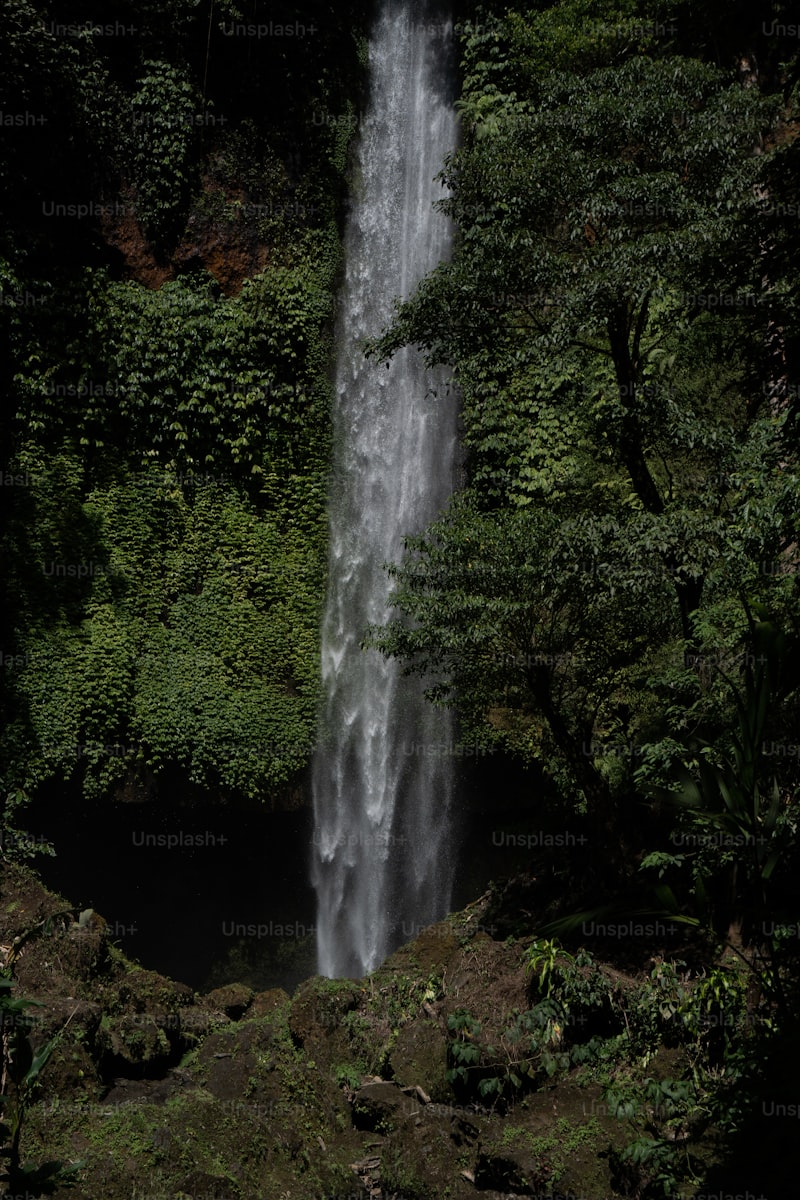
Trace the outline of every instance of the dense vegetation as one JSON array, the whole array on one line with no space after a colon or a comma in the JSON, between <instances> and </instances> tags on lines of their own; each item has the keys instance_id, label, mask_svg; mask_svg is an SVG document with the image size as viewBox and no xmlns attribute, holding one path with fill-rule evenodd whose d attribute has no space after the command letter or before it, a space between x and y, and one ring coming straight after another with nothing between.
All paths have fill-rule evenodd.
<instances>
[{"instance_id":1,"label":"dense vegetation","mask_svg":"<svg viewBox=\"0 0 800 1200\"><path fill-rule=\"evenodd\" d=\"M629 1196L662 1196L701 1178L692 1147L710 1125L727 1139L755 1129L761 1103L797 1103L780 1062L796 1060L800 749L800 612L798 118L800 50L788 4L744 1L541 0L528 4L461 5L462 144L444 168L457 235L455 257L429 277L370 352L384 358L410 342L451 369L462 394L468 480L442 518L393 569L397 619L370 636L427 680L431 702L456 705L464 734L540 771L550 823L584 833L538 896L550 923L525 950L531 1002L489 1038L486 1018L461 1007L447 1013L448 1099L512 1107L528 1090L580 1068L603 1082L606 1101L637 1133L616 1166ZM325 574L330 362L348 143L361 97L367 5L260 5L202 0L5 0L0 105L6 149L0 168L0 307L3 585L0 689L3 855L13 857L17 806L46 787L67 784L70 799L177 790L286 804L310 755L317 701L319 620ZM656 961L635 994L616 987L582 947L587 923L671 920L692 961ZM247 34L259 21L302 25L303 36ZM674 1075L648 1073L663 1048L678 1050ZM356 1057L344 1065L356 1075L377 1063ZM611 933L602 952L621 955Z\"/></svg>"},{"instance_id":2,"label":"dense vegetation","mask_svg":"<svg viewBox=\"0 0 800 1200\"><path fill-rule=\"evenodd\" d=\"M359 94L363 53L362 15L358 6L269 13L272 22L294 27L292 37L238 35L243 16L234 4L179 0L166 4L37 4L13 0L4 9L5 62L0 100L9 144L0 185L4 214L0 243L2 293L4 542L3 761L6 794L25 795L51 780L66 781L92 795L169 784L274 801L307 763L316 710L319 608L324 587L330 340L347 147Z\"/></svg>"},{"instance_id":3,"label":"dense vegetation","mask_svg":"<svg viewBox=\"0 0 800 1200\"><path fill-rule=\"evenodd\" d=\"M544 765L564 803L588 814L596 846L622 848L629 868L643 849L633 818L691 767L723 772L735 755L752 803L775 786L780 797L776 834L791 840L795 820L798 616L796 404L798 363L796 258L791 254L791 213L797 169L795 102L797 59L777 65L761 90L752 48L745 73L686 53L647 5L607 6L575 0L468 26L461 107L465 140L444 171L453 197L444 203L459 225L458 253L426 280L373 352L386 355L409 340L423 347L431 361L450 363L463 393L470 480L436 528L411 544L415 553L395 571L400 619L374 635L381 646L433 677L431 697L456 704L470 731ZM716 800L704 792L708 822Z\"/></svg>"},{"instance_id":4,"label":"dense vegetation","mask_svg":"<svg viewBox=\"0 0 800 1200\"><path fill-rule=\"evenodd\" d=\"M563 0L479 16L464 32L463 143L443 170L459 235L455 258L428 277L371 351L380 358L411 342L452 369L463 396L469 480L435 528L408 542L409 556L394 567L396 619L371 635L377 645L426 677L432 702L455 705L467 733L539 766L549 782L558 823L585 833L561 866L553 930L583 946L594 928L606 929L605 950L657 928L652 918L670 917L672 932L695 929L718 1001L728 991L746 996L735 1050L680 1077L675 1095L701 1083L713 1108L734 1079L745 1101L732 1130L778 1089L775 1073L797 1015L798 746L800 622L797 400L800 369L796 243L798 54L779 6L719 7ZM516 1066L497 1073L469 1013L455 1017L454 1079L475 1080L487 1095L522 1085ZM657 1163L669 1142L656 1132L638 1148L636 1195L666 1195L676 1183ZM538 1045L548 1020L562 1028L571 1010L546 1007L521 1017L513 1039L517 1064L528 1036ZM635 1067L628 1079L635 1104L646 1104L651 1079ZM701 9L714 36L707 42L696 33Z\"/></svg>"}]
</instances>

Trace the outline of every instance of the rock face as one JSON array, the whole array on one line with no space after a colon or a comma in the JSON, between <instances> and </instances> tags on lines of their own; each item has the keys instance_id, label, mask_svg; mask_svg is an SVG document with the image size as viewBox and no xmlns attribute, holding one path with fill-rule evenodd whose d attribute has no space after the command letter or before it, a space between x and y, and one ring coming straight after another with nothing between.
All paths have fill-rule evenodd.
<instances>
[{"instance_id":1,"label":"rock face","mask_svg":"<svg viewBox=\"0 0 800 1200\"><path fill-rule=\"evenodd\" d=\"M121 215L104 216L101 222L102 234L109 247L118 253L130 278L150 288L157 288L181 272L200 266L206 269L218 282L227 296L237 294L241 288L243 280L264 269L269 261L269 247L259 241L252 223L233 217L225 221L214 220L197 213L191 215L182 239L168 259L152 246L134 215L135 197L127 194ZM225 195L213 179L205 178L204 191L209 200L218 200L223 208L229 207L236 213L235 197Z\"/></svg>"},{"instance_id":2,"label":"rock face","mask_svg":"<svg viewBox=\"0 0 800 1200\"><path fill-rule=\"evenodd\" d=\"M517 1104L488 1107L457 1095L448 1077L453 1039L447 1017L466 1009L478 1015L490 1037L500 1039L513 1011L529 1004L520 944L503 945L469 929L473 915L432 926L364 981L310 978L291 997L279 989L259 994L235 983L199 997L188 988L129 962L109 941L102 917L71 912L66 902L46 891L30 871L9 867L0 891L0 941L11 956L18 994L40 1002L37 1044L62 1031L23 1129L23 1159L35 1164L46 1159L85 1162L76 1187L56 1193L77 1200L131 1200L131 1196L214 1197L223 1200L348 1200L360 1196L377 1200L506 1200L510 1197L573 1195L598 1200L615 1195L606 1150L620 1143L620 1123L588 1116L600 1091L566 1084L528 1092Z\"/></svg>"},{"instance_id":3,"label":"rock face","mask_svg":"<svg viewBox=\"0 0 800 1200\"><path fill-rule=\"evenodd\" d=\"M429 1017L423 1017L402 1027L398 1032L396 1041L389 1055L389 1066L393 1077L402 1085L414 1086L424 1090L430 1100L446 1103L452 1094L452 1089L446 1078L448 1066L447 1059L447 1039L440 1023Z\"/></svg>"}]
</instances>

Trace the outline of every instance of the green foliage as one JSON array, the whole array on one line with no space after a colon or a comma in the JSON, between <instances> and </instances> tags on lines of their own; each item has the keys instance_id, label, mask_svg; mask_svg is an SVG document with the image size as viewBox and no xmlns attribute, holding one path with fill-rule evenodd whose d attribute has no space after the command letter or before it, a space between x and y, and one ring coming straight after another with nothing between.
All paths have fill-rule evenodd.
<instances>
[{"instance_id":1,"label":"green foliage","mask_svg":"<svg viewBox=\"0 0 800 1200\"><path fill-rule=\"evenodd\" d=\"M574 963L573 957L562 950L556 941L550 939L534 940L526 954L526 969L537 976L538 991L548 999L555 989L563 985L564 979L568 977L564 968L571 968Z\"/></svg>"},{"instance_id":2,"label":"green foliage","mask_svg":"<svg viewBox=\"0 0 800 1200\"><path fill-rule=\"evenodd\" d=\"M391 978L391 986L387 989L386 1016L392 1030L396 1034L399 1029L417 1016L422 1005L438 998L442 990L442 978L440 970L436 970L426 975L418 975L414 973L394 973Z\"/></svg>"},{"instance_id":3,"label":"green foliage","mask_svg":"<svg viewBox=\"0 0 800 1200\"><path fill-rule=\"evenodd\" d=\"M630 1096L609 1088L604 1095L610 1111L621 1119L633 1122L634 1117L648 1114L650 1127L657 1127L657 1137L650 1133L640 1133L619 1152L612 1152L611 1162L627 1187L633 1187L642 1196L672 1196L688 1175L692 1183L700 1183L685 1145L686 1126L700 1115L694 1088L686 1081L646 1079L640 1088L632 1089Z\"/></svg>"},{"instance_id":4,"label":"green foliage","mask_svg":"<svg viewBox=\"0 0 800 1200\"><path fill-rule=\"evenodd\" d=\"M365 1072L350 1064L344 1064L334 1068L334 1076L337 1084L352 1091L357 1090L361 1085L362 1078Z\"/></svg>"},{"instance_id":5,"label":"green foliage","mask_svg":"<svg viewBox=\"0 0 800 1200\"><path fill-rule=\"evenodd\" d=\"M56 855L52 844L46 841L33 838L28 832L17 827L18 811L28 804L30 799L29 795L23 790L14 790L7 793L0 812L0 858L7 862L21 863L33 859L38 853L50 856Z\"/></svg>"},{"instance_id":6,"label":"green foliage","mask_svg":"<svg viewBox=\"0 0 800 1200\"><path fill-rule=\"evenodd\" d=\"M681 791L673 797L691 819L692 834L684 835L689 844L719 843L735 849L738 903L746 909L747 937L752 938L754 926L763 921L772 907L768 893L773 872L791 851L794 829L794 805L782 794L777 776L765 779L764 736L772 691L777 678L781 648L786 639L762 621L759 641L763 644L767 633L771 635L771 654L763 653L746 664L741 689L729 680L737 718L737 728L730 738L732 749L731 757L715 763L716 749L710 742L697 742L694 761L697 780L685 765L680 774ZM702 868L695 864L695 885L701 896L709 889L702 877Z\"/></svg>"},{"instance_id":7,"label":"green foliage","mask_svg":"<svg viewBox=\"0 0 800 1200\"><path fill-rule=\"evenodd\" d=\"M262 797L289 782L307 760L315 723L318 620L323 590L327 435L324 325L330 311L331 245L321 243L322 262L268 273L246 284L236 301L218 301L208 283L177 281L158 292L92 277L88 297L92 336L74 347L71 368L53 377L40 358L18 382L28 396L17 419L29 431L13 465L31 478L23 509L7 540L17 584L24 598L17 640L24 668L13 674L18 716L4 734L8 760L17 760L12 783L33 786L57 772L100 795L130 775L177 766L200 786Z\"/></svg>"},{"instance_id":8,"label":"green foliage","mask_svg":"<svg viewBox=\"0 0 800 1200\"><path fill-rule=\"evenodd\" d=\"M525 953L525 967L536 976L539 998L528 1011L510 1013L510 1020L497 1042L489 1043L480 1023L467 1010L457 1010L448 1016L450 1069L447 1077L459 1093L496 1104L512 1101L531 1088L578 1065L588 1065L603 1056L606 1048L596 1030L603 1025L620 1025L620 1014L613 1015L613 991L607 978L595 966L590 955L582 951L574 958L564 952L553 940L535 941Z\"/></svg>"},{"instance_id":9,"label":"green foliage","mask_svg":"<svg viewBox=\"0 0 800 1200\"><path fill-rule=\"evenodd\" d=\"M135 779L155 779L172 770L199 787L265 798L294 781L308 759L316 716L318 619L324 590L327 471L329 322L339 254L337 231L333 227L293 247L292 266L276 266L245 283L239 296L226 300L207 276L184 277L154 291L91 271L61 297L58 324L21 330L16 361L14 435L18 449L8 468L27 478L5 537L15 595L15 645L21 668L9 674L8 704L13 711L2 740L9 789L34 788L55 775L100 796Z\"/></svg>"},{"instance_id":10,"label":"green foliage","mask_svg":"<svg viewBox=\"0 0 800 1200\"><path fill-rule=\"evenodd\" d=\"M525 968L537 977L537 991L545 997L559 1001L569 1011L603 1006L610 998L608 981L597 968L591 955L583 949L573 956L564 951L556 940L540 939L534 941L525 956Z\"/></svg>"},{"instance_id":11,"label":"green foliage","mask_svg":"<svg viewBox=\"0 0 800 1200\"><path fill-rule=\"evenodd\" d=\"M79 1161L68 1165L54 1160L37 1165L22 1163L20 1159L20 1142L25 1115L34 1097L40 1075L56 1046L59 1035L35 1049L30 1036L37 1023L28 1010L41 1006L36 1001L12 996L13 981L8 973L0 976L0 1067L2 1116L0 1120L0 1156L8 1161L0 1178L11 1192L22 1191L27 1197L50 1193L58 1187L69 1187L75 1183L83 1163Z\"/></svg>"},{"instance_id":12,"label":"green foliage","mask_svg":"<svg viewBox=\"0 0 800 1200\"><path fill-rule=\"evenodd\" d=\"M457 1009L448 1016L450 1079L459 1097L503 1107L519 1102L527 1091L570 1074L571 1083L602 1085L603 1100L593 1114L605 1113L626 1125L629 1141L611 1157L619 1187L636 1188L648 1197L674 1193L688 1180L697 1182L700 1169L698 1148L710 1126L734 1137L757 1100L757 1082L765 1043L774 1035L775 1023L771 997L754 998L746 968L725 964L694 973L681 961L657 961L646 977L634 980L599 964L583 949L568 955L554 939L537 939L526 948L523 959L532 982L531 1009L507 1014L502 1034L494 1039L469 1010ZM519 1134L509 1125L507 1141L516 1144Z\"/></svg>"},{"instance_id":13,"label":"green foliage","mask_svg":"<svg viewBox=\"0 0 800 1200\"><path fill-rule=\"evenodd\" d=\"M344 159L355 120L318 124L319 112L354 115L365 14L357 3L317 20L314 5L301 19L325 26L326 38L230 38L220 25L245 17L230 0L216 0L212 14L195 0L140 3L118 37L83 27L67 34L47 29L67 19L57 6L10 0L0 36L4 59L0 106L6 115L28 109L37 126L12 132L0 174L4 218L0 230L0 343L3 349L3 471L27 481L8 489L9 515L0 532L8 567L2 605L8 627L0 692L5 727L0 756L7 791L35 790L56 777L96 795L180 779L201 788L267 798L294 784L307 761L315 723L319 616L324 588L331 326L340 252ZM258 262L267 266L232 296L194 264L220 261L227 291ZM131 282L130 276L169 280L158 289ZM47 216L50 200L67 215Z\"/></svg>"},{"instance_id":14,"label":"green foliage","mask_svg":"<svg viewBox=\"0 0 800 1200\"><path fill-rule=\"evenodd\" d=\"M480 1059L480 1049L474 1040L480 1032L480 1025L467 1010L459 1010L449 1015L447 1023L448 1029L454 1036L448 1048L453 1065L448 1071L448 1082L467 1082L470 1068L477 1066Z\"/></svg>"},{"instance_id":15,"label":"green foliage","mask_svg":"<svg viewBox=\"0 0 800 1200\"><path fill-rule=\"evenodd\" d=\"M167 240L182 228L187 200L197 183L193 144L198 126L204 119L204 107L184 68L163 61L148 61L143 64L144 72L131 99L130 158L136 195L137 216L148 236L158 243Z\"/></svg>"},{"instance_id":16,"label":"green foliage","mask_svg":"<svg viewBox=\"0 0 800 1200\"><path fill-rule=\"evenodd\" d=\"M632 517L626 522L586 515L566 523L541 508L482 514L473 495L462 495L427 537L408 540L409 554L403 567L392 568L398 583L392 600L402 615L374 637L384 651L402 656L413 670L430 674L429 695L442 703L455 701L472 738L496 742L545 765L568 798L587 801L597 822L609 818L611 770L624 765L630 782L636 756L627 749L633 731L614 728L621 705L628 702L633 671L653 642L675 646L677 620L669 605L669 580L652 546L654 534L650 517Z\"/></svg>"},{"instance_id":17,"label":"green foliage","mask_svg":"<svg viewBox=\"0 0 800 1200\"><path fill-rule=\"evenodd\" d=\"M671 839L686 849L679 856L656 852L644 858L640 869L647 872L655 868L672 879L654 889L674 912L689 899L698 921L736 955L739 971L715 970L691 992L691 1004L679 1006L678 1013L694 1035L703 1030L725 1060L732 1058L732 1029L755 1010L754 998L771 1007L757 1018L765 1038L786 1022L795 1020L796 946L784 933L796 925L794 883L797 866L797 795L794 765L788 774L766 758L765 730L775 719L781 687L787 682L786 662L790 655L786 637L763 614L753 633L752 649L739 684L724 676L735 706L736 724L721 740L725 749L698 735L675 773L676 790L664 798L681 813ZM745 982L752 991L745 1006Z\"/></svg>"},{"instance_id":18,"label":"green foliage","mask_svg":"<svg viewBox=\"0 0 800 1200\"><path fill-rule=\"evenodd\" d=\"M28 780L32 785L55 773L84 780L86 789L99 795L124 779L131 768L159 773L167 764L179 764L193 783L258 796L289 781L307 759L315 716L317 669L315 647L323 568L320 560L322 513L321 487L314 512L300 476L271 516L221 483L183 483L174 475L153 469L92 491L79 507L98 531L99 544L74 558L59 548L59 509L48 512L56 528L48 527L44 493L39 508L40 562L94 562L96 573L71 591L53 578L50 595L64 605L62 619L54 623L48 609L30 623L24 643L30 650L30 666L16 677L17 696L24 697L25 720L14 723L5 736L10 751L27 736L35 739ZM305 521L292 528L290 516L305 499Z\"/></svg>"},{"instance_id":19,"label":"green foliage","mask_svg":"<svg viewBox=\"0 0 800 1200\"><path fill-rule=\"evenodd\" d=\"M564 0L464 26L463 143L442 172L451 195L442 205L458 225L457 253L424 281L371 352L388 356L405 343L420 345L430 361L449 363L463 395L469 483L428 535L408 541L405 562L394 566L396 619L372 634L375 644L429 678L431 699L456 705L469 731L543 767L566 802L588 813L610 875L619 877L621 845L636 837L630 809L648 789L671 786L688 733L705 723L720 731L732 717L731 698L705 664L740 659L748 646L747 608L760 603L789 625L800 619L793 582L798 463L786 403L768 402L772 369L763 350L770 326L791 324L783 299L791 272L772 258L775 280L766 289L759 262L778 232L765 209L764 191L774 186L773 144L787 136L785 103L680 50L683 14L668 37L654 27L668 18L648 5Z\"/></svg>"},{"instance_id":20,"label":"green foliage","mask_svg":"<svg viewBox=\"0 0 800 1200\"><path fill-rule=\"evenodd\" d=\"M760 1068L763 1037L771 1035L772 1021L765 1006L756 1011L749 1007L746 971L729 967L714 968L693 981L682 963L660 962L653 967L648 980L625 996L625 1052L602 1078L604 1101L609 1113L627 1124L632 1140L612 1157L619 1180L647 1196L671 1195L686 1178L697 1184L700 1164L695 1155L697 1144L711 1124L733 1135L741 1126L755 1100L754 1079ZM652 1072L652 1065L666 1050L674 1066L677 1051L683 1071L679 1077L664 1077L661 1071Z\"/></svg>"},{"instance_id":21,"label":"green foliage","mask_svg":"<svg viewBox=\"0 0 800 1200\"><path fill-rule=\"evenodd\" d=\"M560 0L476 16L462 28L462 143L443 171L458 232L455 258L428 278L375 349L385 355L409 341L452 368L462 394L469 486L393 570L397 618L372 638L427 678L432 701L457 704L468 734L542 766L563 803L593 823L593 856L614 884L640 864L658 904L733 941L734 957L700 969L657 961L644 983L610 976L586 954L540 937L527 953L531 1007L493 1025L462 1009L449 1015L449 1080L462 1096L499 1106L574 1068L605 1085L608 1108L629 1126L631 1142L616 1164L621 1184L636 1196L671 1193L695 1170L691 1148L708 1123L740 1129L762 1043L795 1017L798 756L765 747L796 747L798 591L797 330L797 193L796 52L764 47L757 86L746 86L726 68L750 37L743 4L675 2L676 30L656 31L662 9L636 0ZM101 38L54 39L42 27L54 6L9 0L0 109L47 113L38 155L26 159L12 135L1 171L0 285L5 298L33 289L48 309L2 304L4 466L33 480L13 493L3 528L11 668L3 674L4 857L28 853L14 810L48 780L63 779L93 795L178 779L204 789L266 799L295 782L308 757L316 710L319 609L324 582L329 360L342 182L355 111L354 66L366 67L365 44L349 8L324 45L235 47L194 0L139 4L140 38L109 51ZM46 223L40 212L57 179L63 202L122 196L176 277L156 291L122 280L102 222ZM234 298L170 251L181 237L190 253L216 237L269 265ZM440 991L441 980L398 978L384 1008L394 1032ZM388 1154L383 1183L411 1196L427 1188ZM311 1084L294 1072L283 1090L302 1108ZM354 1011L343 1018L355 1044L367 1043ZM338 1082L355 1087L358 1063L337 1068ZM231 105L231 128L216 129L222 101ZM242 14L222 1L215 19Z\"/></svg>"},{"instance_id":22,"label":"green foliage","mask_svg":"<svg viewBox=\"0 0 800 1200\"><path fill-rule=\"evenodd\" d=\"M67 350L67 364L48 362L36 357L36 369L20 373L16 381L27 397L19 418L26 428L51 437L63 430L85 447L90 463L122 446L134 468L157 463L184 473L224 475L233 471L240 480L264 473L267 454L274 470L301 465L320 444L323 395L320 376L320 329L330 316L332 271L325 261L306 260L293 269L277 269L245 282L241 295L232 300L218 300L210 278L178 279L154 291L129 283L113 283L101 275L87 277L87 329ZM65 407L63 396L82 398Z\"/></svg>"}]
</instances>

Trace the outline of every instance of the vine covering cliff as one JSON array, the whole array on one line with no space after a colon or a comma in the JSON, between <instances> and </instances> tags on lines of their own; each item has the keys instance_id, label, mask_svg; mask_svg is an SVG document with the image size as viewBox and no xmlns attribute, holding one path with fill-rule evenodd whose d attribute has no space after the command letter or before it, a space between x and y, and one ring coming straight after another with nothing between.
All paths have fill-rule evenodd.
<instances>
[{"instance_id":1,"label":"vine covering cliff","mask_svg":"<svg viewBox=\"0 0 800 1200\"><path fill-rule=\"evenodd\" d=\"M94 795L157 789L166 783L282 803L308 758L316 712L319 610L324 589L330 330L340 253L347 147L356 122L364 47L364 9L358 5L271 9L269 22L230 3L63 4L12 0L3 13L4 68L0 100L5 138L0 239L3 363L3 586L2 757L6 791L23 795L60 780Z\"/></svg>"}]
</instances>

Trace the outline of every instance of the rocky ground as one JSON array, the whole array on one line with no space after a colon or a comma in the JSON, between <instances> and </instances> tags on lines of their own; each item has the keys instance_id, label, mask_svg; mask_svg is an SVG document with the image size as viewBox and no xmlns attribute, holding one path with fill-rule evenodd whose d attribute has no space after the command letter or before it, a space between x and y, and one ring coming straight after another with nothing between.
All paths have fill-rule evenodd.
<instances>
[{"instance_id":1,"label":"rocky ground","mask_svg":"<svg viewBox=\"0 0 800 1200\"><path fill-rule=\"evenodd\" d=\"M100 915L74 912L24 867L7 868L0 893L0 951L14 972L16 994L39 1001L31 1040L37 1045L59 1036L23 1125L22 1161L83 1162L75 1187L54 1192L74 1200L345 1200L357 1197L391 1200L503 1200L519 1196L597 1200L641 1193L620 1173L616 1153L630 1140L631 1129L610 1113L597 1078L578 1066L548 1076L529 1072L509 1098L506 1082L514 1068L513 1018L532 1007L531 973L525 961L530 939L497 941L481 929L488 898L428 929L364 980L307 979L291 997L280 989L258 993L236 983L202 995L127 960L110 940ZM483 1099L448 1073L454 1065L454 1041L466 1047L471 1037L480 1042L483 1063L494 1055L507 1064L502 1093ZM647 1068L652 1076L674 1073L677 1051L664 1050ZM635 978L602 967L609 988L636 988ZM557 1028L547 1034L558 1049L565 1034ZM465 1011L470 1016L459 1034L452 1025Z\"/></svg>"}]
</instances>

